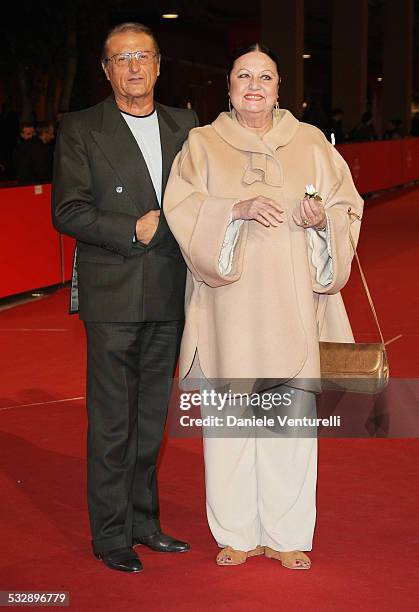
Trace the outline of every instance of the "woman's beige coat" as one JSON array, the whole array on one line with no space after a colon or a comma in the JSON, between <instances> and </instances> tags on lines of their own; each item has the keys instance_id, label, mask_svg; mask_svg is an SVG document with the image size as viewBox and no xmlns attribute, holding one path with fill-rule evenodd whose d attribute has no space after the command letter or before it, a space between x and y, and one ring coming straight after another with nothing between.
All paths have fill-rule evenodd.
<instances>
[{"instance_id":1,"label":"woman's beige coat","mask_svg":"<svg viewBox=\"0 0 419 612\"><path fill-rule=\"evenodd\" d=\"M343 303L339 292L348 280L353 255L349 238L349 225L356 241L359 231L360 221L350 222L347 212L349 207L360 216L363 203L354 186L347 164L317 128L300 122L288 111L282 110L273 127L262 139L242 126L229 113L223 113L210 125L192 130L182 150L175 159L164 197L164 211L169 225L181 248L189 270L185 297L186 321L180 356L180 379L188 376L197 350L201 368L206 378L287 379L320 377L318 339L333 341L352 341L353 337ZM295 224L291 214L298 208L307 184L313 184L323 199L327 215L332 253L333 280L326 288L317 282L307 231ZM230 274L222 275L219 270L219 258L234 203L259 195L273 198L284 208L285 222L276 227L265 227L255 221L245 221L240 230Z\"/></svg>"}]
</instances>

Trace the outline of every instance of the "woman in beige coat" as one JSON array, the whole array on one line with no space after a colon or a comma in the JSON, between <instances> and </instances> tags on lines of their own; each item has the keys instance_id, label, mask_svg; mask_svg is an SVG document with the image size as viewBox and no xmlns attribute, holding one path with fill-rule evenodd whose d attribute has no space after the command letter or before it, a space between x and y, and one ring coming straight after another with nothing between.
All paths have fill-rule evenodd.
<instances>
[{"instance_id":1,"label":"woman in beige coat","mask_svg":"<svg viewBox=\"0 0 419 612\"><path fill-rule=\"evenodd\" d=\"M278 108L279 71L275 56L265 47L255 44L235 54L228 73L231 112L222 114L210 125L192 130L185 145L176 158L166 190L164 209L168 224L179 243L188 266L185 327L180 356L180 379L195 378L254 381L253 388L259 391L287 381L280 389L295 387L297 400L311 412L315 407L314 381L320 377L318 340L350 342L353 338L340 292L349 277L352 257L348 228L357 240L360 221L351 222L347 212L349 207L360 216L362 204L345 161L317 128L298 121L289 111ZM308 569L312 563L304 551L311 551L315 520L315 498L317 463L316 437L233 435L229 438L204 436L206 476L207 514L211 530L221 550L216 558L219 565L238 565L250 556L264 553L292 569ZM304 196L310 184L322 199Z\"/></svg>"}]
</instances>

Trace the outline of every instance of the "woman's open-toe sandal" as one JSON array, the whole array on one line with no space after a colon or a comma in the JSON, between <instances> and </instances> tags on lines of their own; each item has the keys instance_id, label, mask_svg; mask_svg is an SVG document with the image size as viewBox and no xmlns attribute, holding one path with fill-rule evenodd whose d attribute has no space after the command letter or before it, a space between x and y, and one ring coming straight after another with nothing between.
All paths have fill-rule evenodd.
<instances>
[{"instance_id":1,"label":"woman's open-toe sandal","mask_svg":"<svg viewBox=\"0 0 419 612\"><path fill-rule=\"evenodd\" d=\"M240 565L246 562L247 558L254 556L263 555L265 551L263 546L259 546L249 551L242 551L233 549L230 545L221 550L218 554L216 558L216 563L221 566L232 565Z\"/></svg>"},{"instance_id":2,"label":"woman's open-toe sandal","mask_svg":"<svg viewBox=\"0 0 419 612\"><path fill-rule=\"evenodd\" d=\"M265 555L266 557L280 561L283 567L290 569L302 570L306 570L311 568L311 562L309 557L305 553L298 551L280 552L268 547L265 547Z\"/></svg>"}]
</instances>

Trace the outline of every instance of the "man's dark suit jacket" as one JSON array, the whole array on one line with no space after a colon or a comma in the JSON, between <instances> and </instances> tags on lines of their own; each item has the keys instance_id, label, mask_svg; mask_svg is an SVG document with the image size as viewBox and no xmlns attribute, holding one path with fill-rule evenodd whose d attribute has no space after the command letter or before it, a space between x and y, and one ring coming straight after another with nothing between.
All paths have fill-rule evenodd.
<instances>
[{"instance_id":1,"label":"man's dark suit jacket","mask_svg":"<svg viewBox=\"0 0 419 612\"><path fill-rule=\"evenodd\" d=\"M55 153L52 207L53 223L57 230L77 239L77 267L80 317L86 321L119 322L163 321L183 319L185 267L179 248L167 224L163 211L159 206L153 185L144 159L134 137L116 105L114 97L110 96L100 104L85 110L64 115L60 126ZM162 194L166 184L174 157L180 149L190 129L199 124L194 111L169 107L156 103L160 132L162 155ZM150 244L133 243L137 219L149 211L161 210L158 228Z\"/></svg>"}]
</instances>

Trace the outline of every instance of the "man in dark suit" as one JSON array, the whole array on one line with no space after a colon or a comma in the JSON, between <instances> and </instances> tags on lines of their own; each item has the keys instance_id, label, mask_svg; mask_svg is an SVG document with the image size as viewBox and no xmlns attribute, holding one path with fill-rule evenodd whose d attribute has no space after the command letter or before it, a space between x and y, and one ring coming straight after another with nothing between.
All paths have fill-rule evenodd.
<instances>
[{"instance_id":1,"label":"man in dark suit","mask_svg":"<svg viewBox=\"0 0 419 612\"><path fill-rule=\"evenodd\" d=\"M77 264L79 313L85 324L87 339L88 501L94 553L110 568L125 571L141 571L142 565L133 547L139 543L161 552L183 552L190 546L161 532L156 474L156 464L165 424L170 385L176 362L183 323L185 268L179 249L167 225L161 206L162 195L173 160L192 127L199 125L194 111L168 107L154 102L153 89L160 70L160 53L152 32L142 24L128 23L113 28L105 41L102 64L114 94L93 108L65 115L60 125L56 149L53 192L53 223L58 230L77 239Z\"/></svg>"}]
</instances>

